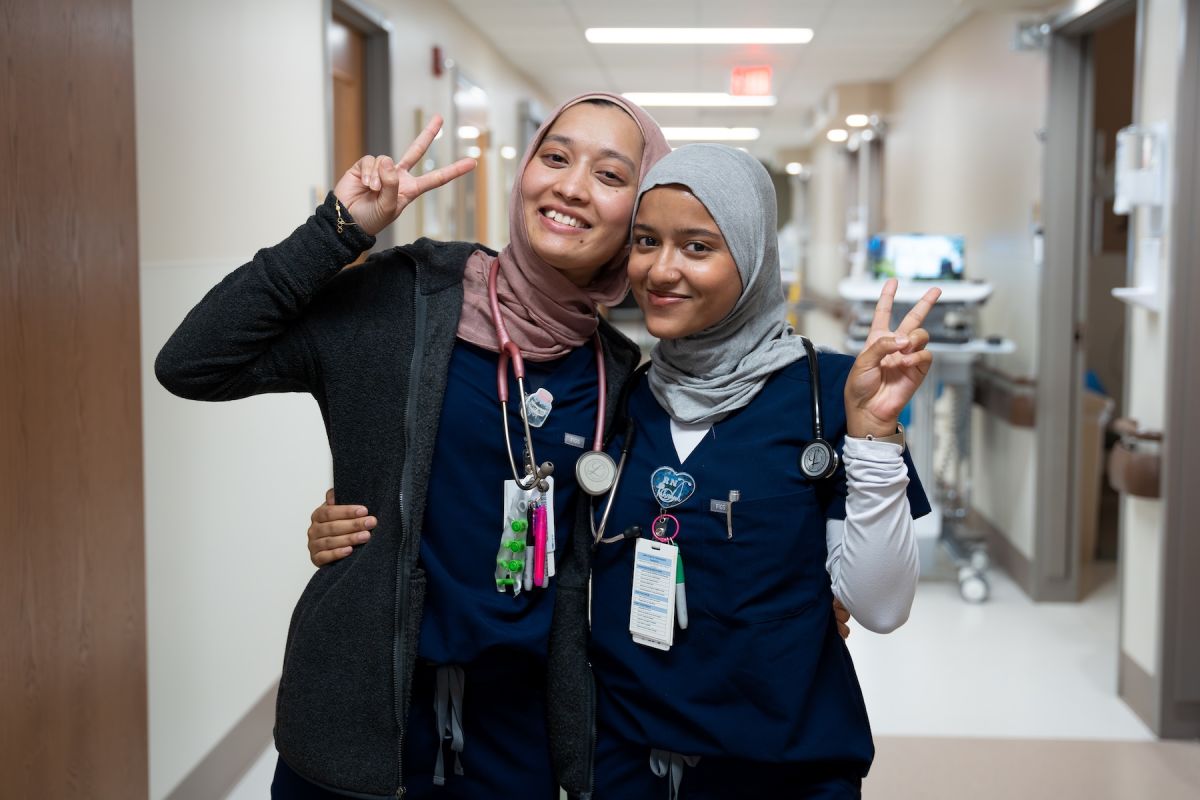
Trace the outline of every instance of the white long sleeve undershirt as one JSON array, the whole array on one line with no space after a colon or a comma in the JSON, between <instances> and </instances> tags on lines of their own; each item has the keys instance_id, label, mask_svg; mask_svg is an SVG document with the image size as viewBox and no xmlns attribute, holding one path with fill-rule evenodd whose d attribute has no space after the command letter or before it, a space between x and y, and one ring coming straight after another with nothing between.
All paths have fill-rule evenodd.
<instances>
[{"instance_id":1,"label":"white long sleeve undershirt","mask_svg":"<svg viewBox=\"0 0 1200 800\"><path fill-rule=\"evenodd\" d=\"M879 633L893 632L907 620L916 590L919 568L913 521L906 491L909 479L901 445L846 437L843 452L848 488L845 520L828 520L826 524L827 558L826 567L831 577L833 593L863 628ZM672 437L681 465L712 428L709 424L689 425L670 420Z\"/></svg>"}]
</instances>

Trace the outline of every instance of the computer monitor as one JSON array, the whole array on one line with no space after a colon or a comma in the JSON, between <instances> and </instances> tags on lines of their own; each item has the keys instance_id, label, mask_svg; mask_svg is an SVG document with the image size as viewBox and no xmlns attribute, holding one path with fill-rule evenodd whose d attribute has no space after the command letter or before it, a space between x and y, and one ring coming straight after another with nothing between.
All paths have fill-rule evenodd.
<instances>
[{"instance_id":1,"label":"computer monitor","mask_svg":"<svg viewBox=\"0 0 1200 800\"><path fill-rule=\"evenodd\" d=\"M871 273L877 279L896 277L903 280L926 281L938 281L959 280L963 278L964 258L964 237L959 235L897 234L873 235L868 244L868 262Z\"/></svg>"}]
</instances>

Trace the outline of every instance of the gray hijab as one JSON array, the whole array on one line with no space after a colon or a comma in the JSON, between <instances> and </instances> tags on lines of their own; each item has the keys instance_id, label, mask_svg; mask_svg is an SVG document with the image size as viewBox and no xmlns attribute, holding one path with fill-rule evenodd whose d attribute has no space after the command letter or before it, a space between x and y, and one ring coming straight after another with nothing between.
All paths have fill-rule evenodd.
<instances>
[{"instance_id":1,"label":"gray hijab","mask_svg":"<svg viewBox=\"0 0 1200 800\"><path fill-rule=\"evenodd\" d=\"M714 423L750 403L773 373L805 356L801 339L786 321L786 302L781 283L778 251L776 194L768 172L755 158L734 148L710 143L682 146L659 161L643 178L638 200L654 187L675 184L685 186L706 208L721 231L740 272L743 291L731 312L717 324L685 338L659 341L652 350L648 381L655 397L672 418L681 423Z\"/></svg>"}]
</instances>

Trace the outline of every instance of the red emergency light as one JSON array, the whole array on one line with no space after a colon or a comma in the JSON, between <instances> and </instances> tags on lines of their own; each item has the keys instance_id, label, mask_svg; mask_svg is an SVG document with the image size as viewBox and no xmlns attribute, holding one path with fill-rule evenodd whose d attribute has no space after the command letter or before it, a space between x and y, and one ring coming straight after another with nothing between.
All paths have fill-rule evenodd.
<instances>
[{"instance_id":1,"label":"red emergency light","mask_svg":"<svg viewBox=\"0 0 1200 800\"><path fill-rule=\"evenodd\" d=\"M735 96L771 96L771 86L772 68L768 65L755 65L753 66L736 66L732 68L730 93Z\"/></svg>"}]
</instances>

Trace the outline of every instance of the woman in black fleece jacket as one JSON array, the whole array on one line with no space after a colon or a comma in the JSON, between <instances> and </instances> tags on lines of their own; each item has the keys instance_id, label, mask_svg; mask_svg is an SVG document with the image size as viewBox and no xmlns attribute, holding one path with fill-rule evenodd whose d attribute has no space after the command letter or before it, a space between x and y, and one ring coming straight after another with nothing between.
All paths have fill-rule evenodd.
<instances>
[{"instance_id":1,"label":"woman in black fleece jacket","mask_svg":"<svg viewBox=\"0 0 1200 800\"><path fill-rule=\"evenodd\" d=\"M500 530L502 482L508 472L502 432L495 427L495 348L481 270L498 257L479 244L424 241L375 254L362 266L344 270L414 198L471 170L469 159L418 178L410 174L441 126L436 118L400 161L366 156L350 170L305 225L225 278L189 314L158 356L155 373L168 391L193 400L228 400L269 392L309 392L317 400L328 432L338 499L371 508L377 522L369 543L317 571L295 606L284 657L275 732L280 757L273 797L480 797L514 792L523 797L555 797L560 782L574 793L586 793L590 688L584 656L546 668L551 613L584 636L588 544L569 532L586 503L574 503L573 450L563 450L563 425L586 418L588 440L597 405L594 340L601 343L607 374L605 392L610 423L619 389L638 361L638 349L594 314L596 300L624 294L628 228L639 177L668 148L656 124L640 109L616 95L592 94L570 101L549 118L526 154L510 208L511 247L499 256L502 315L526 357L530 382L555 389L555 410L534 436L539 456L557 446L564 460L555 476L558 572L549 590L508 597L489 586ZM466 464L477 478L454 504L437 501L444 476ZM462 775L443 767L442 730L462 763ZM551 771L546 716L557 734L558 781ZM451 721L433 720L434 700L446 702ZM520 437L519 411L508 408L509 426ZM480 419L449 412L479 406ZM510 687L518 698L495 696Z\"/></svg>"}]
</instances>

